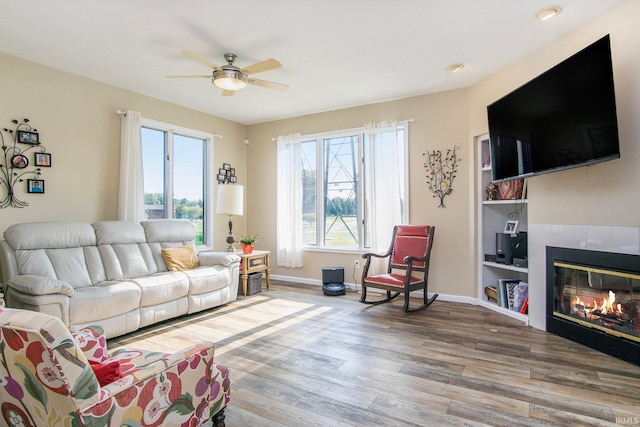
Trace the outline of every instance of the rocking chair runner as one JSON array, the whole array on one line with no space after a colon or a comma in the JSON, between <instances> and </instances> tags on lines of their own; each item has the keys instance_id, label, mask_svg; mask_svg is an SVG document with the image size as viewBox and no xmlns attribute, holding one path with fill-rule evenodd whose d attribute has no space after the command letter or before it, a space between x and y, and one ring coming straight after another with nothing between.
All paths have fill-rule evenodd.
<instances>
[{"instance_id":1,"label":"rocking chair runner","mask_svg":"<svg viewBox=\"0 0 640 427\"><path fill-rule=\"evenodd\" d=\"M379 304L391 301L401 294L405 294L404 311L409 312L417 311L426 308L437 298L438 294L434 294L430 299L428 298L427 287L430 256L435 230L435 226L421 225L398 225L394 227L391 245L385 254L366 253L361 256L366 259L362 275L362 294L360 302L367 304ZM368 276L368 273L372 257L383 258L389 258L386 274ZM409 309L409 296L411 291L423 290L423 305L414 309ZM386 290L386 299L371 301L366 300L368 287Z\"/></svg>"}]
</instances>

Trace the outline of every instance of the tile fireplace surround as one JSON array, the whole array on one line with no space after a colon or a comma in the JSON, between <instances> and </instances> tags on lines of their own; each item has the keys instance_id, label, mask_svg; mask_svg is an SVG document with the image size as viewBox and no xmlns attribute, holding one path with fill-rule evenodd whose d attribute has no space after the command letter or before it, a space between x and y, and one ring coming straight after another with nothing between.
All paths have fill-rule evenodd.
<instances>
[{"instance_id":1,"label":"tile fireplace surround","mask_svg":"<svg viewBox=\"0 0 640 427\"><path fill-rule=\"evenodd\" d=\"M529 258L528 262L529 274L529 324L536 329L546 330L546 246L553 246L558 247L640 255L640 227L630 226L561 225L555 224L536 224L528 223L528 246Z\"/></svg>"}]
</instances>

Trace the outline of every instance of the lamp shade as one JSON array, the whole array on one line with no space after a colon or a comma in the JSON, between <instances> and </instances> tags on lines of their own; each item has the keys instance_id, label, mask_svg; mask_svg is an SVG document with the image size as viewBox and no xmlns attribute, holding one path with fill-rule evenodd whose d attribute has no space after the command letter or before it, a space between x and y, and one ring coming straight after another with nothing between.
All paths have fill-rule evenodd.
<instances>
[{"instance_id":1,"label":"lamp shade","mask_svg":"<svg viewBox=\"0 0 640 427\"><path fill-rule=\"evenodd\" d=\"M234 184L222 184L218 186L216 213L218 214L235 215L243 216L243 186Z\"/></svg>"}]
</instances>

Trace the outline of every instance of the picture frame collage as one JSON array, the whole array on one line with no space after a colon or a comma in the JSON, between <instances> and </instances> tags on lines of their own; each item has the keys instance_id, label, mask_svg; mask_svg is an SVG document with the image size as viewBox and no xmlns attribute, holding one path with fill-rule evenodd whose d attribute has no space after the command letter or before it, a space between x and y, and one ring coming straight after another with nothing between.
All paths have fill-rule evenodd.
<instances>
[{"instance_id":1,"label":"picture frame collage","mask_svg":"<svg viewBox=\"0 0 640 427\"><path fill-rule=\"evenodd\" d=\"M228 163L223 163L222 168L219 168L217 179L218 183L220 184L237 183L237 178L235 174L235 169Z\"/></svg>"}]
</instances>

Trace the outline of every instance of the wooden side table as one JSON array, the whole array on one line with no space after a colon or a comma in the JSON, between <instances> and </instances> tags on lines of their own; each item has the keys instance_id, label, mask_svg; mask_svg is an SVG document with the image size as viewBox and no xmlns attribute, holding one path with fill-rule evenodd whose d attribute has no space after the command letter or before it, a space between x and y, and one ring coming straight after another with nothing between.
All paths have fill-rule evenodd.
<instances>
[{"instance_id":1,"label":"wooden side table","mask_svg":"<svg viewBox=\"0 0 640 427\"><path fill-rule=\"evenodd\" d=\"M266 251L254 250L251 254L235 253L240 256L242 265L242 281L243 297L246 297L247 283L249 274L257 272L265 272L266 280L266 286L268 291L270 281L269 277L270 273L270 268L269 259L270 251Z\"/></svg>"}]
</instances>

